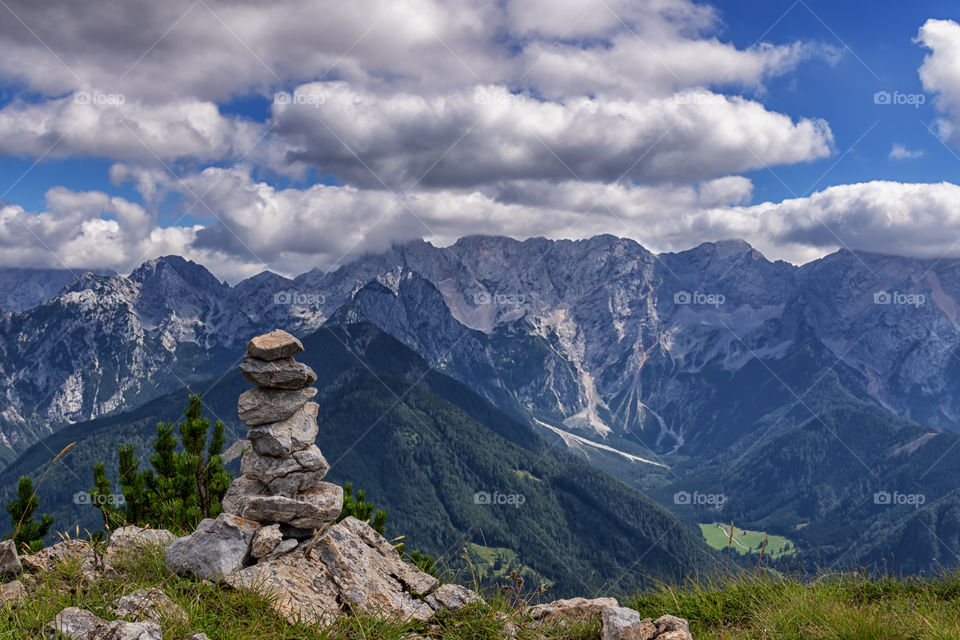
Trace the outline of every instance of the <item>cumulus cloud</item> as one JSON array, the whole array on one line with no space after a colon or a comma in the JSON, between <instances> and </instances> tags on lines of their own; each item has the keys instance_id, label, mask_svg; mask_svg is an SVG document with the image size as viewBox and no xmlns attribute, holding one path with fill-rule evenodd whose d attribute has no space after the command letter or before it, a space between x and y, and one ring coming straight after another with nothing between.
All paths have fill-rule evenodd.
<instances>
[{"instance_id":1,"label":"cumulus cloud","mask_svg":"<svg viewBox=\"0 0 960 640\"><path fill-rule=\"evenodd\" d=\"M0 110L0 146L4 153L12 155L62 157L73 156L98 156L110 158L154 158L169 159L188 156L193 158L211 160L236 157L252 147L262 135L264 126L246 120L221 116L217 105L210 102L180 101L159 105L147 105L127 100L123 94L105 94L97 92L79 92L70 96L37 104L14 102Z\"/></svg>"},{"instance_id":2,"label":"cumulus cloud","mask_svg":"<svg viewBox=\"0 0 960 640\"><path fill-rule=\"evenodd\" d=\"M960 118L960 24L952 20L928 19L920 29L915 41L931 50L919 70L920 78L926 91L937 93L937 108L947 116L938 121L941 136L952 145L960 145L960 130L957 123Z\"/></svg>"},{"instance_id":3,"label":"cumulus cloud","mask_svg":"<svg viewBox=\"0 0 960 640\"><path fill-rule=\"evenodd\" d=\"M521 94L514 94L501 86L485 86L431 98L410 94L379 95L338 82L304 84L274 107L275 134L287 146L286 163L309 163L361 185L407 188L412 185L460 187L510 179L588 180L697 181L746 170L825 157L831 153L832 135L825 122L817 120L792 121L789 117L768 111L758 102L699 91L643 102L573 98L562 103L543 101Z\"/></svg>"},{"instance_id":4,"label":"cumulus cloud","mask_svg":"<svg viewBox=\"0 0 960 640\"><path fill-rule=\"evenodd\" d=\"M767 252L799 262L814 258L839 248L851 248L867 251L927 258L960 255L960 186L950 183L904 183L889 181L870 182L832 186L806 198L789 199L779 203L765 203L741 210L761 221L757 244Z\"/></svg>"},{"instance_id":5,"label":"cumulus cloud","mask_svg":"<svg viewBox=\"0 0 960 640\"><path fill-rule=\"evenodd\" d=\"M51 189L41 213L6 204L0 208L0 263L131 269L138 260L174 252L207 264L223 277L236 279L268 267L287 273L332 266L363 252L421 236L443 245L469 233L582 238L604 232L633 237L654 250L680 250L710 238L743 237L775 258L804 261L842 245L927 256L945 248L945 229L959 231L957 186L880 182L831 187L807 198L752 205L753 183L740 172L825 158L833 152L833 134L826 121L777 113L763 105L763 84L813 57L834 59L837 50L814 42L760 43L745 50L723 40L721 17L710 6L685 0L594 0L476 2L472 0L371 0L363 3L281 0L267 4L220 0L123 3L9 0L0 28L0 82L26 91L0 110L0 150L15 155L98 156L117 160L108 176L115 185L132 181L143 198L139 203L101 193ZM960 111L959 25L931 19L921 29L918 42L932 51L921 69L924 88L937 94L947 138ZM264 123L228 114L227 101L253 94L275 97ZM191 214L190 227L162 225L156 212L173 192ZM338 184L278 187L261 178L272 170L294 176L332 175ZM151 160L187 160L182 181ZM895 145L889 157L903 160L917 152Z\"/></svg>"}]
</instances>

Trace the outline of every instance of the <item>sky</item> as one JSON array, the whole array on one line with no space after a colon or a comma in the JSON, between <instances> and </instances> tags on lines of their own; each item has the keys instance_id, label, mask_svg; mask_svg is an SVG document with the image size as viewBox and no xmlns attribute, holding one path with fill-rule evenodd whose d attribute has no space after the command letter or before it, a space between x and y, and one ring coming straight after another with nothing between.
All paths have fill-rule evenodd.
<instances>
[{"instance_id":1,"label":"sky","mask_svg":"<svg viewBox=\"0 0 960 640\"><path fill-rule=\"evenodd\" d=\"M842 248L939 259L960 257L960 6L945 1L853 3L763 0L360 0L356 2L191 0L102 2L1 0L0 10L0 265L129 272L145 260L175 253L204 264L223 280L235 281L267 269L288 275L336 267L356 256L420 237L442 246L470 234L579 239L605 233L634 239L653 251L680 251L705 242L741 237L770 258L803 263Z\"/></svg>"}]
</instances>

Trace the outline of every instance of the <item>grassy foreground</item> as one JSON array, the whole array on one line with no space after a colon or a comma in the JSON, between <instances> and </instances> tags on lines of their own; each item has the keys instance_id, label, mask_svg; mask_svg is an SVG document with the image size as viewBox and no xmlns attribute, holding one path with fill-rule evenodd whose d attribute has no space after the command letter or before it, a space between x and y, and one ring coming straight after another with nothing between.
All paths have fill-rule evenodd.
<instances>
[{"instance_id":1,"label":"grassy foreground","mask_svg":"<svg viewBox=\"0 0 960 640\"><path fill-rule=\"evenodd\" d=\"M159 586L190 615L188 625L174 622L164 626L164 638L184 639L194 632L204 632L213 640L238 640L401 639L419 635L435 638L474 640L489 638L596 640L601 636L598 620L564 626L535 626L524 613L524 601L508 591L486 596L489 604L445 615L426 624L344 617L329 629L289 624L274 613L265 599L247 591L229 589L168 575L161 551L140 554L120 565L120 571L85 583L76 561L68 560L51 573L24 580L30 595L18 608L0 605L0 639L42 640L42 627L67 605L85 608L110 621L112 603L122 595L140 588ZM620 601L652 618L668 613L689 619L695 639L728 639L946 640L960 638L960 573L947 574L935 579L868 579L860 575L833 575L803 583L763 571L754 575L694 582L681 586L664 585L640 595ZM551 601L549 593L538 597L540 601Z\"/></svg>"}]
</instances>

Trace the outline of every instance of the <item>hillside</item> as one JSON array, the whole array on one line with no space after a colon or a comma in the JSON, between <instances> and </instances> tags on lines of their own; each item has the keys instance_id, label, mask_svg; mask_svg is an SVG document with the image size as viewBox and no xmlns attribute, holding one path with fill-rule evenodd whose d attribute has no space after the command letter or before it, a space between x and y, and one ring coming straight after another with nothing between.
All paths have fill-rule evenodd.
<instances>
[{"instance_id":1,"label":"hillside","mask_svg":"<svg viewBox=\"0 0 960 640\"><path fill-rule=\"evenodd\" d=\"M303 360L316 369L321 390L318 444L331 464L330 480L339 483L350 481L367 491L368 498L390 512L388 535L406 535L407 543L454 564L467 543L511 549L523 564L552 582L557 595L632 588L651 578L678 578L710 567L713 557L697 535L647 498L566 453L556 450L458 384L435 373L425 377L421 388L395 374L420 377L426 369L418 356L370 325L332 331L323 330L306 339ZM186 393L176 391L129 414L80 424L58 432L33 448L0 475L1 486L10 487L21 473L36 475L58 450L75 439L79 443L53 471L40 491L42 505L56 517L58 527L99 528L99 515L91 506L73 504L74 493L92 485L91 463L103 458L115 474L115 447L118 442L135 442L144 455L158 419L175 419ZM234 370L202 387L208 415L222 417L234 438L240 432L236 414L236 396L250 385ZM475 497L482 494L523 497L521 504L484 504ZM361 345L377 357L367 359L363 350L348 351L345 345Z\"/></svg>"}]
</instances>

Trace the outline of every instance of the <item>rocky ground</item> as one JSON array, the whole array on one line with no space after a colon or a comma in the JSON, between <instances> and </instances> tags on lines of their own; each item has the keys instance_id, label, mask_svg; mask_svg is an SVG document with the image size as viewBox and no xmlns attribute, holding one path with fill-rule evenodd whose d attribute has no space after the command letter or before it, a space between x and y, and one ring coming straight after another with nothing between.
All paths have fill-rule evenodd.
<instances>
[{"instance_id":1,"label":"rocky ground","mask_svg":"<svg viewBox=\"0 0 960 640\"><path fill-rule=\"evenodd\" d=\"M167 531L126 527L115 531L106 544L70 539L31 555L18 557L9 542L0 547L0 568L7 581L0 588L0 637L21 639L124 640L213 640L373 638L460 638L686 640L692 637L684 620L670 616L644 620L636 610L619 606L614 598L560 600L535 606L520 598L498 593L487 601L465 587L453 585L433 586L427 595L398 589L398 575L417 575L417 568L402 561L396 551L373 547L350 532L367 531L358 520L348 521L336 535L345 546L383 555L377 558L357 556L357 563L338 567L344 572L328 584L327 594L338 603L338 610L325 619L295 615L290 601L279 594L311 593L332 574L322 558L301 551L284 555L283 564L273 566L266 582L221 579L215 581L174 574L167 569L167 555L176 538ZM404 601L408 608L386 613L391 602ZM386 605L375 611L374 603Z\"/></svg>"}]
</instances>

